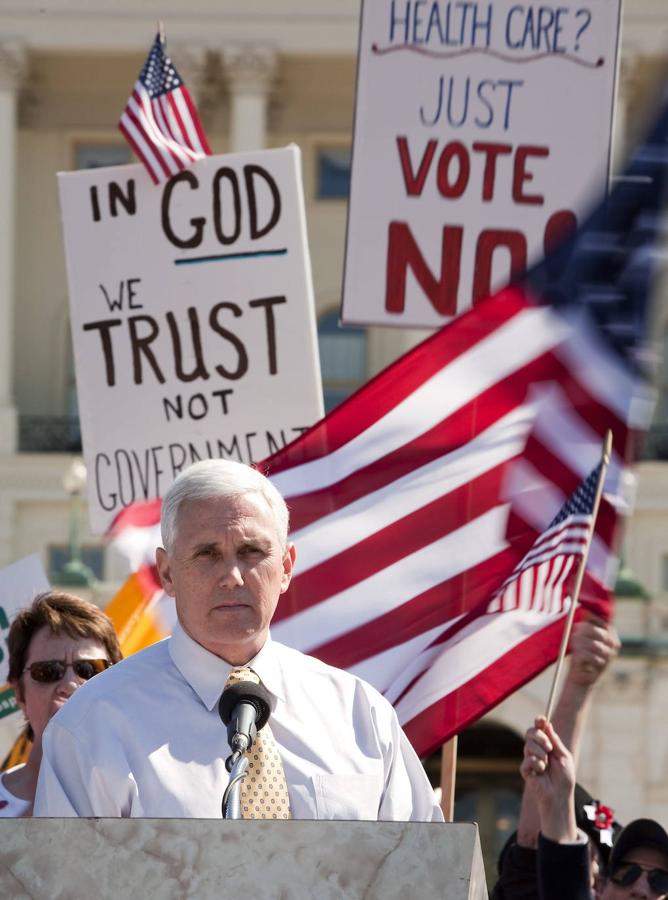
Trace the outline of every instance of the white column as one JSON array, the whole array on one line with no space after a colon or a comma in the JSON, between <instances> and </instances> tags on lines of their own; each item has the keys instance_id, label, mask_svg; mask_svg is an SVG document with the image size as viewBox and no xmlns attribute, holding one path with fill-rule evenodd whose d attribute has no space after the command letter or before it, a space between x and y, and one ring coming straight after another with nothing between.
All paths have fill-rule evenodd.
<instances>
[{"instance_id":1,"label":"white column","mask_svg":"<svg viewBox=\"0 0 668 900\"><path fill-rule=\"evenodd\" d=\"M230 136L229 151L234 152L263 149L266 145L268 99L276 70L276 52L269 47L236 46L224 48L222 55L223 65L227 80L230 100Z\"/></svg>"},{"instance_id":2,"label":"white column","mask_svg":"<svg viewBox=\"0 0 668 900\"><path fill-rule=\"evenodd\" d=\"M17 446L17 413L14 405L13 388L13 348L14 338L13 325L15 297L15 216L17 105L18 90L26 67L26 55L23 46L16 43L0 43L0 199L0 310L0 453L14 453Z\"/></svg>"},{"instance_id":3,"label":"white column","mask_svg":"<svg viewBox=\"0 0 668 900\"><path fill-rule=\"evenodd\" d=\"M5 473L0 473L0 485L3 489L4 496L0 503L0 568L4 568L16 560L15 552L16 520L16 512L17 500L12 494L12 489L16 482L16 474L7 477ZM11 460L7 463L11 465Z\"/></svg>"},{"instance_id":4,"label":"white column","mask_svg":"<svg viewBox=\"0 0 668 900\"><path fill-rule=\"evenodd\" d=\"M207 78L207 53L203 48L197 45L176 43L170 50L170 57L184 82L193 101L197 107L201 118L202 112L200 106L204 103Z\"/></svg>"},{"instance_id":5,"label":"white column","mask_svg":"<svg viewBox=\"0 0 668 900\"><path fill-rule=\"evenodd\" d=\"M616 101L613 122L612 151L612 172L617 173L624 167L629 149L628 132L628 112L629 104L636 86L635 74L638 57L637 52L631 48L626 48L620 58Z\"/></svg>"}]
</instances>

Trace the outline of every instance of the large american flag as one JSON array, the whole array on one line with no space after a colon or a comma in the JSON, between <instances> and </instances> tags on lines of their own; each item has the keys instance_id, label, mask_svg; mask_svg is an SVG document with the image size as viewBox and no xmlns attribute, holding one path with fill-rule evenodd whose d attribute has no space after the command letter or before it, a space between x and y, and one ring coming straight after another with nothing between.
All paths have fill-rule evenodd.
<instances>
[{"instance_id":1,"label":"large american flag","mask_svg":"<svg viewBox=\"0 0 668 900\"><path fill-rule=\"evenodd\" d=\"M562 249L517 284L480 303L394 363L289 446L261 464L288 502L297 557L293 583L281 600L271 630L275 638L356 673L375 685L392 703L418 754L429 753L556 659L566 604L524 601L511 608L489 608L519 563L599 458L606 430L613 431L613 450L580 599L603 614L609 613L609 591L615 576L615 550L620 513L628 509L628 460L651 415L652 397L641 371L648 280L666 174L666 112L651 140L641 148L609 200ZM137 519L131 510L117 521L117 540Z\"/></svg>"},{"instance_id":2,"label":"large american flag","mask_svg":"<svg viewBox=\"0 0 668 900\"><path fill-rule=\"evenodd\" d=\"M420 755L429 752L544 668L557 654L564 612L561 608L539 608L529 604L494 617L485 616L491 599L597 459L605 432L612 427L614 447L582 598L605 615L612 580L617 509L624 504L625 457L636 427L648 425L633 403L642 394L642 382L610 357L593 336L573 327L555 309L537 305L517 287L491 298L443 329L393 365L290 446L267 461L265 469L289 503L297 560L293 582L279 605L271 630L275 638L371 681L395 706L402 724Z\"/></svg>"},{"instance_id":3,"label":"large american flag","mask_svg":"<svg viewBox=\"0 0 668 900\"><path fill-rule=\"evenodd\" d=\"M211 154L196 108L185 85L165 51L163 39L158 33L119 121L119 128L145 167L155 184L163 182L194 162Z\"/></svg>"},{"instance_id":4,"label":"large american flag","mask_svg":"<svg viewBox=\"0 0 668 900\"><path fill-rule=\"evenodd\" d=\"M556 658L566 613L562 606L528 602L490 616L488 604L598 459L606 431L613 430L613 448L581 598L600 613L609 612L609 591L614 583L620 514L629 510L629 469L640 432L649 426L654 399L642 371L649 278L659 235L667 172L668 112L664 109L653 135L639 150L607 200L569 240L521 281L452 322L377 377L291 445L267 461L266 469L291 506L293 540L298 548L296 574L271 628L276 638L370 680L393 704L418 753L427 754L526 682Z\"/></svg>"}]
</instances>

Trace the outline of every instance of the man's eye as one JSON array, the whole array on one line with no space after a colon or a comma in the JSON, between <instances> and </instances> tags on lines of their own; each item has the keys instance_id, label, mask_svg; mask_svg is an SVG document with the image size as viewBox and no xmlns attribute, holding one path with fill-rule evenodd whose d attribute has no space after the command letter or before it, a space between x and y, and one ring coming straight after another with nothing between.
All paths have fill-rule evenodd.
<instances>
[{"instance_id":1,"label":"man's eye","mask_svg":"<svg viewBox=\"0 0 668 900\"><path fill-rule=\"evenodd\" d=\"M240 549L240 555L245 556L252 556L261 555L263 552L262 548L254 545L248 545Z\"/></svg>"}]
</instances>

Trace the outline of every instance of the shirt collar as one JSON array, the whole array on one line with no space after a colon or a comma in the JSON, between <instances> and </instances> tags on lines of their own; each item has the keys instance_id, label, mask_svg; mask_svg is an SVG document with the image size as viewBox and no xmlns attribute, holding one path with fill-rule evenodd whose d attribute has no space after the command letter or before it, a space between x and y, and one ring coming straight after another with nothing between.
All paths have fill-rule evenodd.
<instances>
[{"instance_id":1,"label":"shirt collar","mask_svg":"<svg viewBox=\"0 0 668 900\"><path fill-rule=\"evenodd\" d=\"M171 659L185 680L193 689L207 709L211 711L218 701L231 670L235 667L206 649L190 637L177 621L168 645ZM284 680L275 646L269 637L258 654L244 665L253 669L272 696L272 708L277 698L285 701L285 691Z\"/></svg>"}]
</instances>

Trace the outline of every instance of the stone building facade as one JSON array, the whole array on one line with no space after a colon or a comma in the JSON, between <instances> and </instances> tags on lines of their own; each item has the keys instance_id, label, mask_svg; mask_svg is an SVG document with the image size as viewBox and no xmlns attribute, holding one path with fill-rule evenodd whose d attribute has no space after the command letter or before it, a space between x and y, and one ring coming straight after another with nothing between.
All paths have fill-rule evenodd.
<instances>
[{"instance_id":1,"label":"stone building facade","mask_svg":"<svg viewBox=\"0 0 668 900\"><path fill-rule=\"evenodd\" d=\"M33 552L40 553L47 571L59 567L66 552L69 504L61 479L79 450L76 396L69 331L67 292L55 173L92 164L122 162L129 156L115 125L152 39L158 17L164 18L172 57L196 98L214 153L297 143L302 149L307 219L326 388L333 403L403 352L421 336L415 332L376 328L339 337L335 325L340 298L346 213L346 193L337 187L337 176L345 178L352 128L359 7L357 0L245 0L221 4L215 0L150 0L89 3L84 0L0 0L0 421L0 567ZM627 818L646 812L668 821L668 723L666 717L668 666L664 643L668 636L668 375L658 374L661 400L646 459L639 467L638 501L626 537L625 558L653 599L632 602L620 626L627 643L626 652L604 681L591 721L582 762L582 780ZM613 155L619 161L640 133L665 69L668 40L668 8L664 0L627 0L624 7ZM520 735L541 708L546 694L546 675L505 701L488 719L495 726ZM97 538L83 530L83 547L102 582L99 601L106 599L119 579ZM668 303L660 286L653 323L657 344L664 346L668 326ZM345 372L336 366L336 348L344 347L355 364ZM462 772L490 765L473 752L462 760Z\"/></svg>"}]
</instances>

